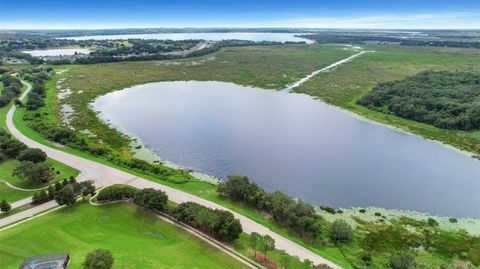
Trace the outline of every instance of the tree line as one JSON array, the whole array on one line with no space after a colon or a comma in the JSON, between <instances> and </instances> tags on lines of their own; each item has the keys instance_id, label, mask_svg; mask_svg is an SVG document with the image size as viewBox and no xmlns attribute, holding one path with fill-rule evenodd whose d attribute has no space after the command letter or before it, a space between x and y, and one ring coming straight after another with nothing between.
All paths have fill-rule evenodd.
<instances>
[{"instance_id":1,"label":"tree line","mask_svg":"<svg viewBox=\"0 0 480 269\"><path fill-rule=\"evenodd\" d=\"M407 119L429 124L444 129L455 129L468 131L480 129L480 79L480 74L464 72L454 72L442 71L438 72L430 71L426 71L399 81L389 82L379 84L357 101L358 104L362 105L374 110L395 115Z\"/></svg>"},{"instance_id":2,"label":"tree line","mask_svg":"<svg viewBox=\"0 0 480 269\"><path fill-rule=\"evenodd\" d=\"M314 208L310 205L300 200L296 200L282 192L278 191L272 193L266 192L255 183L250 183L248 177L237 175L230 175L227 181L221 183L217 190L220 195L234 200L243 202L249 206L261 211L265 212L271 215L274 220L280 225L290 229L298 235L313 242L321 235L321 226L319 221L319 217Z\"/></svg>"},{"instance_id":3,"label":"tree line","mask_svg":"<svg viewBox=\"0 0 480 269\"><path fill-rule=\"evenodd\" d=\"M392 36L378 34L374 34L367 32L357 33L321 32L323 33L307 34L298 35L298 37L314 40L316 43L323 44L387 44L407 46L424 46L447 47L470 48L480 48L480 42L476 42L469 39L465 40L456 40L454 36L448 36L448 38L441 39L429 37L418 38L420 37L411 38L402 35ZM389 35L393 35L390 32Z\"/></svg>"},{"instance_id":4,"label":"tree line","mask_svg":"<svg viewBox=\"0 0 480 269\"><path fill-rule=\"evenodd\" d=\"M71 205L75 204L78 196L81 196L83 200L88 196L93 196L95 193L95 187L92 181L87 181L77 182L74 177L70 177L70 179L64 179L62 182L58 181L48 187L48 188L35 192L32 197L32 204L41 204L49 201L54 200L60 205Z\"/></svg>"},{"instance_id":5,"label":"tree line","mask_svg":"<svg viewBox=\"0 0 480 269\"><path fill-rule=\"evenodd\" d=\"M92 53L86 57L75 58L71 60L67 59L51 61L46 62L53 65L76 64L92 64L112 62L135 61L165 60L169 60L193 57L197 57L213 53L223 48L229 47L250 46L282 45L282 42L264 41L258 42L243 40L224 40L215 43L214 45L203 49L191 52L185 55L175 55L159 53L148 53L144 45L141 50L133 51L133 49L122 48L118 52L112 51L100 51ZM126 52L130 51L135 53L132 54L117 54L124 51ZM289 42L289 44L303 44L306 42ZM143 49L145 51L140 53Z\"/></svg>"}]
</instances>

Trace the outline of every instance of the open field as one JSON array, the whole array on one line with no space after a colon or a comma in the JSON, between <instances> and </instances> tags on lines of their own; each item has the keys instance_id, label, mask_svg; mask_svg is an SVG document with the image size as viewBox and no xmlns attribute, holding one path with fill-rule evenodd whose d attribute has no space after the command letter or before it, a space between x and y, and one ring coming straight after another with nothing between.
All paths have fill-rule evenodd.
<instances>
[{"instance_id":1,"label":"open field","mask_svg":"<svg viewBox=\"0 0 480 269\"><path fill-rule=\"evenodd\" d=\"M68 208L64 208L15 227L3 231L0 235L0 268L17 268L23 259L29 256L52 252L69 252L71 259L70 268L80 268L86 253L98 248L105 248L111 251L115 259L114 268L245 268L242 264L213 247L184 231L153 216L150 212L136 206L122 203L95 207L84 203Z\"/></svg>"},{"instance_id":2,"label":"open field","mask_svg":"<svg viewBox=\"0 0 480 269\"><path fill-rule=\"evenodd\" d=\"M242 61L250 54L243 54L247 48L227 49L213 55L215 59L208 56L195 59L196 65L192 65L192 59L166 64L172 62L155 62L103 64L92 66L67 66L58 68L71 70L58 76L49 84L49 93L55 91L55 82L58 78L73 76L64 83L73 90L71 97L64 99L65 103L70 104L75 107L77 121L73 120L73 126L90 130L103 140L104 137L108 138L114 148L121 149L126 147L128 140L98 121L94 112L87 108L89 102L99 95L115 90L141 83L163 80L187 79L208 80L208 76L200 72L204 69L209 69L201 66L210 65L210 70L223 62L220 57L228 57L234 61L230 53L234 54L237 68L244 71L239 74L218 72L208 75L218 80L230 81L246 85L252 85L267 88L284 88L275 84L275 75L279 78L283 78L283 72L278 69L274 75L265 73L271 70L265 66L251 75L250 81L256 81L252 83L242 79L241 73L250 70L255 64ZM351 254L360 255L360 246L354 245L342 250L332 246L325 246L320 243L313 245L303 242L259 213L242 205L218 197L215 186L204 182L190 182L182 184L169 183L156 178L142 175L145 177L163 184L171 186L210 200L240 213L252 219L346 268L353 268L348 260L357 259ZM449 64L436 60L435 54L445 53L445 50L422 48L417 50L403 48L406 54L413 54L412 59L423 59L425 53L429 53L431 58L423 61L438 61L436 67L449 68ZM54 94L49 94L46 101L47 105L41 112L49 113L44 117L53 123L59 121L59 111L60 107ZM40 142L53 145L32 130L21 120L25 110L19 110L15 115L15 124L22 132ZM448 50L451 63L460 60L469 62L471 66L478 68L477 64L469 58L478 57L474 54L465 54L464 50L453 51ZM65 147L60 149L107 164L106 160L99 158ZM394 73L397 68L401 71L402 64L384 69L393 73L392 77L403 78L411 73ZM364 56L378 55L380 47L369 48L378 52L363 55L345 66L353 65ZM395 57L391 55L396 53L397 48L384 48L385 52L382 57ZM436 65L423 63L422 68L412 68L409 72L416 73ZM344 91L331 91L338 94L334 100L342 100ZM359 96L364 93L357 93L355 86L349 94L345 94L345 100L351 94L355 93ZM292 46L296 49L291 51L287 58L299 50L305 46ZM344 69L340 68L320 76L321 77L333 74ZM308 87L310 83L316 81L315 77L311 82L305 84L297 90L303 90ZM283 54L276 52L277 47L271 47L272 54L278 56ZM325 46L333 51L340 49L344 51L341 47ZM379 79L374 76L370 82L374 85ZM431 257L421 256L428 263ZM89 122L80 120L86 118L93 119ZM348 78L349 73L345 73L343 78ZM321 88L321 83L314 88ZM261 47L260 50L264 50L268 47ZM310 73L310 69L302 75ZM282 83L289 84L290 80ZM386 78L378 74L379 78ZM362 65L357 68L362 70Z\"/></svg>"},{"instance_id":3,"label":"open field","mask_svg":"<svg viewBox=\"0 0 480 269\"><path fill-rule=\"evenodd\" d=\"M174 61L126 62L122 63L68 66L59 67L58 70L69 69L46 86L51 90L56 90L55 80L59 78L67 78L62 88L70 88L72 93L59 103L71 105L74 111L71 123L78 130L89 130L109 145L116 149L125 149L128 144L128 140L99 121L94 112L89 109L89 103L98 96L113 91L139 84L160 81L189 80L214 80L232 82L239 84L259 87L269 89L280 89L317 69L327 66L332 63L349 56L354 53L345 50L340 46L311 46L297 45L293 46L275 46L228 48L213 54L201 57ZM47 101L46 111L52 109L55 113L57 119L61 119L60 106L52 103L57 100ZM53 120L50 116L49 120Z\"/></svg>"},{"instance_id":4,"label":"open field","mask_svg":"<svg viewBox=\"0 0 480 269\"><path fill-rule=\"evenodd\" d=\"M422 136L426 138L439 141L476 154L480 154L480 131L463 131L439 129L433 126L370 110L355 103L361 96L372 89L377 83L390 81L399 80L426 70L438 71L443 70L455 71L480 72L480 51L471 49L438 48L418 47L365 47L366 50L372 50L376 52L367 53L348 64L341 66L330 72L319 74L294 91L308 94L317 97L326 102L346 109L372 120L390 125Z\"/></svg>"}]
</instances>

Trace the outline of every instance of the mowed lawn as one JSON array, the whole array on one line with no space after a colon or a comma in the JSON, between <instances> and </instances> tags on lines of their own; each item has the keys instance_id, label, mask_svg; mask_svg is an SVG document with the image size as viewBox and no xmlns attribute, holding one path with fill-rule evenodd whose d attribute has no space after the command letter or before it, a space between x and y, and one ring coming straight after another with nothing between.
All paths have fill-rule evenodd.
<instances>
[{"instance_id":1,"label":"mowed lawn","mask_svg":"<svg viewBox=\"0 0 480 269\"><path fill-rule=\"evenodd\" d=\"M65 165L52 159L48 159L47 162L51 164L55 168L54 175L54 179L50 182L43 184L32 184L22 180L16 176L13 176L13 172L15 168L20 162L14 159L10 159L0 163L0 179L8 182L17 187L27 189L34 189L43 187L47 186L55 181L63 180L64 178L68 178L72 176L76 177L79 173L79 171L75 169ZM27 191L22 191L10 188L4 183L0 183L0 200L3 199L7 200L9 202L13 202L26 197L33 195L33 192ZM56 173L59 171L59 174Z\"/></svg>"},{"instance_id":2,"label":"mowed lawn","mask_svg":"<svg viewBox=\"0 0 480 269\"><path fill-rule=\"evenodd\" d=\"M0 232L0 269L18 268L24 258L45 253L58 252L68 252L72 258L69 268L80 268L86 253L98 248L110 249L115 259L114 268L247 268L243 265L224 253L182 230L157 218L148 211L131 204L122 203L100 206L93 206L86 203L82 203L69 208L63 208L33 220Z\"/></svg>"}]
</instances>

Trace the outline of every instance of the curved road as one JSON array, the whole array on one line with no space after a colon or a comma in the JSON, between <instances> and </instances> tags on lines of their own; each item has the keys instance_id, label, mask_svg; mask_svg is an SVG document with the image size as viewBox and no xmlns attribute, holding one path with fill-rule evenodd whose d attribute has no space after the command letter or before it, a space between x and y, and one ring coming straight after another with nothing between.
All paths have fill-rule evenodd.
<instances>
[{"instance_id":1,"label":"curved road","mask_svg":"<svg viewBox=\"0 0 480 269\"><path fill-rule=\"evenodd\" d=\"M49 157L79 170L81 173L79 180L83 180L90 179L95 181L96 187L100 187L115 184L127 184L137 188L152 188L165 191L171 201L176 203L193 202L215 209L227 210L233 213L236 218L240 220L244 231L248 234L255 232L262 234L267 234L276 240L276 248L281 249L294 256L297 256L302 259L308 259L312 261L316 264L325 264L336 269L340 269L341 267L326 259L276 233L246 217L212 202L176 189L157 183L108 166L89 160L46 146L35 141L22 134L15 126L13 122L13 116L17 106L12 106L7 115L6 121L7 127L15 138L32 148L38 148L46 152ZM21 81L27 86L27 90L21 95L20 100L23 100L31 89L31 84ZM38 206L46 210L50 207L55 207L56 204L52 202ZM3 221L8 221L9 218L4 218ZM46 209L44 205L48 205ZM33 207L32 210L38 207ZM28 212L23 213L28 215Z\"/></svg>"}]
</instances>

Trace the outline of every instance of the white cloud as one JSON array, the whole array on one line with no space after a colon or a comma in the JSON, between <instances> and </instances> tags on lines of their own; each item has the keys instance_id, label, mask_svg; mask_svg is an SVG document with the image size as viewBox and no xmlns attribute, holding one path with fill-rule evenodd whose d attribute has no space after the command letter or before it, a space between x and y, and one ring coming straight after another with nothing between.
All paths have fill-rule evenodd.
<instances>
[{"instance_id":1,"label":"white cloud","mask_svg":"<svg viewBox=\"0 0 480 269\"><path fill-rule=\"evenodd\" d=\"M371 16L347 17L308 17L282 20L260 23L264 27L286 27L301 28L363 28L386 29L476 29L480 29L480 18L479 13L461 12L455 13L425 14L398 14ZM254 25L253 23L248 25Z\"/></svg>"}]
</instances>

